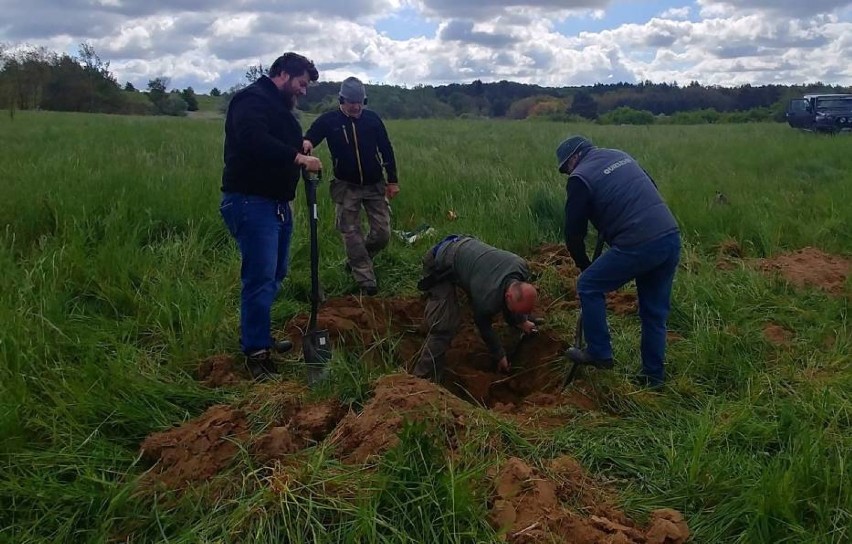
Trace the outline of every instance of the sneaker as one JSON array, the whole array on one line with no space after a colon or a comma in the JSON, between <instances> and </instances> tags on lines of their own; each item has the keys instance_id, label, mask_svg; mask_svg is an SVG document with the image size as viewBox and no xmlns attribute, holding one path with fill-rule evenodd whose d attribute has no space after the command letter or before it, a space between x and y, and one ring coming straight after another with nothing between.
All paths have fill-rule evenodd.
<instances>
[{"instance_id":1,"label":"sneaker","mask_svg":"<svg viewBox=\"0 0 852 544\"><path fill-rule=\"evenodd\" d=\"M565 355L568 359L577 364L592 366L599 369L608 370L614 368L614 362L612 358L600 359L596 359L589 355L587 351L574 347L570 347L565 353Z\"/></svg>"},{"instance_id":2,"label":"sneaker","mask_svg":"<svg viewBox=\"0 0 852 544\"><path fill-rule=\"evenodd\" d=\"M258 381L264 381L273 377L277 370L275 363L272 359L271 353L269 349L262 349L254 352L246 356L246 367L253 380Z\"/></svg>"}]
</instances>

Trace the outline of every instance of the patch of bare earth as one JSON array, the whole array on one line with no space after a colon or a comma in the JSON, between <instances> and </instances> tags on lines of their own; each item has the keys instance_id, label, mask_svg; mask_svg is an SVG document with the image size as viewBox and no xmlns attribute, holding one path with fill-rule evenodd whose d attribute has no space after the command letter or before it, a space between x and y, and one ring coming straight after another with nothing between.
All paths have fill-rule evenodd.
<instances>
[{"instance_id":1,"label":"patch of bare earth","mask_svg":"<svg viewBox=\"0 0 852 544\"><path fill-rule=\"evenodd\" d=\"M514 544L549 542L567 542L581 544L615 543L634 544L681 544L689 538L690 532L682 515L678 512L668 509L654 511L647 526L640 526L615 507L609 491L597 484L573 458L565 456L550 461L546 470L537 469L517 458L511 458L504 463L494 477L490 516L492 526L503 533L508 541Z\"/></svg>"},{"instance_id":2,"label":"patch of bare earth","mask_svg":"<svg viewBox=\"0 0 852 544\"><path fill-rule=\"evenodd\" d=\"M763 335L765 340L771 344L781 347L790 346L793 337L793 333L780 325L772 323L767 323L763 329Z\"/></svg>"},{"instance_id":3,"label":"patch of bare earth","mask_svg":"<svg viewBox=\"0 0 852 544\"><path fill-rule=\"evenodd\" d=\"M242 361L235 357L228 355L222 354L212 356L204 360L199 363L196 373L197 380L207 387L213 388L234 385L249 379L248 373Z\"/></svg>"},{"instance_id":4,"label":"patch of bare earth","mask_svg":"<svg viewBox=\"0 0 852 544\"><path fill-rule=\"evenodd\" d=\"M843 295L846 281L852 267L852 262L844 257L831 255L812 247L807 247L794 252L782 254L770 259L758 259L758 267L763 271L770 274L778 274L795 287L813 287L834 295Z\"/></svg>"},{"instance_id":5,"label":"patch of bare earth","mask_svg":"<svg viewBox=\"0 0 852 544\"><path fill-rule=\"evenodd\" d=\"M149 435L142 443L140 449L144 460L152 465L146 474L146 483L171 489L182 489L190 485L206 481L231 467L241 450L246 449L257 462L268 463L321 442L345 415L347 410L334 400L311 403L303 403L292 384L282 383L265 386L264 395L271 406L264 407L273 416L267 427L260 432L253 433L249 421L250 414L258 413L260 407L255 399L247 400L236 406L218 405L211 407L200 416L171 429Z\"/></svg>"}]
</instances>

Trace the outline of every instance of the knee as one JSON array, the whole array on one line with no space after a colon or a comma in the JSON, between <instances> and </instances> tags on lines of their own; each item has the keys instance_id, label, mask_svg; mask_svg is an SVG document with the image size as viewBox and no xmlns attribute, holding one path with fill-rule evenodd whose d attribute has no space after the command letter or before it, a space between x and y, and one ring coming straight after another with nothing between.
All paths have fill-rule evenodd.
<instances>
[{"instance_id":1,"label":"knee","mask_svg":"<svg viewBox=\"0 0 852 544\"><path fill-rule=\"evenodd\" d=\"M390 233L388 229L383 228L373 233L372 245L376 250L380 250L385 248L388 244L390 239Z\"/></svg>"},{"instance_id":2,"label":"knee","mask_svg":"<svg viewBox=\"0 0 852 544\"><path fill-rule=\"evenodd\" d=\"M584 277L584 275L581 275L578 280L576 286L576 291L578 296L582 297L586 297L598 295L603 295L603 293L597 289L594 288L593 283Z\"/></svg>"}]
</instances>

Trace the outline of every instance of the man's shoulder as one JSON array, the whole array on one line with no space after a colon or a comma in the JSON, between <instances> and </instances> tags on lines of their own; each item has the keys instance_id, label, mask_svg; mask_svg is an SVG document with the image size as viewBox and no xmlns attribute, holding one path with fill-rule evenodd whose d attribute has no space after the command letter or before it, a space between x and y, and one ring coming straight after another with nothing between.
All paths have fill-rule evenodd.
<instances>
[{"instance_id":1,"label":"man's shoulder","mask_svg":"<svg viewBox=\"0 0 852 544\"><path fill-rule=\"evenodd\" d=\"M252 102L257 103L266 102L270 102L271 98L267 92L260 86L258 82L255 82L236 92L231 100L231 106L243 102Z\"/></svg>"},{"instance_id":2,"label":"man's shoulder","mask_svg":"<svg viewBox=\"0 0 852 544\"><path fill-rule=\"evenodd\" d=\"M367 109L363 109L361 114L362 118L372 123L376 123L381 124L382 122L381 118L375 111Z\"/></svg>"}]
</instances>

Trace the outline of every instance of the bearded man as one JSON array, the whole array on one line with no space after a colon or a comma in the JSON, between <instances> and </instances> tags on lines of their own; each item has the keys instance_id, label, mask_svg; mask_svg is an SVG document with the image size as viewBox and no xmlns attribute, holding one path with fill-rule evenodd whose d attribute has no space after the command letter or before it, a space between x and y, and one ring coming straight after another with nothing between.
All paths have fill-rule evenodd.
<instances>
[{"instance_id":1,"label":"bearded man","mask_svg":"<svg viewBox=\"0 0 852 544\"><path fill-rule=\"evenodd\" d=\"M294 114L297 98L306 94L309 82L318 80L318 72L313 62L298 53L288 52L275 60L267 74L235 94L229 105L225 123L224 164L220 212L227 228L238 244L241 255L241 292L240 343L250 373L255 380L266 379L276 372L273 353L290 350L293 345L287 341L276 342L271 335L271 306L288 269L290 242L293 226L291 205L302 168L312 172L319 172L323 166L318 158L301 153L303 137L302 127Z\"/></svg>"}]
</instances>

